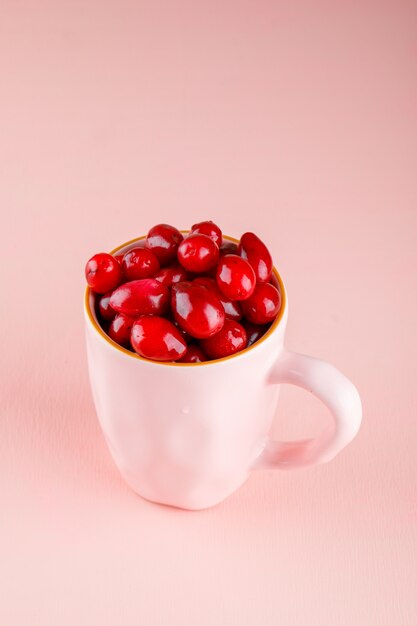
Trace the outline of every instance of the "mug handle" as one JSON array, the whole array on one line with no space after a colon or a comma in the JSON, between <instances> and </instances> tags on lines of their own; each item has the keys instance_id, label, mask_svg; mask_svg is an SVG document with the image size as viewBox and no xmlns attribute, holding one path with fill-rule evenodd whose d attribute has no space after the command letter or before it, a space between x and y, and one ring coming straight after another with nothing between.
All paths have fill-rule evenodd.
<instances>
[{"instance_id":1,"label":"mug handle","mask_svg":"<svg viewBox=\"0 0 417 626\"><path fill-rule=\"evenodd\" d=\"M332 365L324 361L312 357L283 350L272 370L269 381L273 384L287 383L301 387L311 392L327 406L333 416L333 423L328 427L316 438L296 441L282 442L269 440L255 462L253 469L291 469L328 462L353 440L359 429L362 417L362 406L358 391L352 383L339 371Z\"/></svg>"}]
</instances>

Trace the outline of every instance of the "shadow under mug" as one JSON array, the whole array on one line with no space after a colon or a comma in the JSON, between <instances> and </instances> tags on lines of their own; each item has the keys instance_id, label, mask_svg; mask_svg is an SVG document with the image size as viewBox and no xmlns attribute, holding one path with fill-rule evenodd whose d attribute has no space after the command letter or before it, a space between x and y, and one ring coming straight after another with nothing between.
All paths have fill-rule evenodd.
<instances>
[{"instance_id":1,"label":"shadow under mug","mask_svg":"<svg viewBox=\"0 0 417 626\"><path fill-rule=\"evenodd\" d=\"M251 471L265 468L290 469L327 462L334 458L358 433L362 416L362 407L358 392L352 383L331 364L315 358L288 351L283 346L288 313L287 295L282 279L273 268L283 298L280 313L264 336L249 348L235 355L218 360L194 364L164 363L147 360L121 347L110 339L101 328L96 318L93 293L87 288L85 298L86 339L90 381L97 414L107 443L113 458L123 477L135 492L150 501L192 510L208 508L224 500L245 481ZM268 435L275 415L281 383L293 384L310 391L328 407L333 418L331 424L316 438L299 441L283 442L269 440ZM111 254L121 253L144 244L143 236L117 247Z\"/></svg>"}]
</instances>

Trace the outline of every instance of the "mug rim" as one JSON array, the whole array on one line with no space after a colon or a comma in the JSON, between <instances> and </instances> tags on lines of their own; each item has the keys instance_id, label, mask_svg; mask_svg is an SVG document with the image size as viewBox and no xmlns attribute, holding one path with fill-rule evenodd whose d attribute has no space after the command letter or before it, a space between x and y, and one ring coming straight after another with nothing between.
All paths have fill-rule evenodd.
<instances>
[{"instance_id":1,"label":"mug rim","mask_svg":"<svg viewBox=\"0 0 417 626\"><path fill-rule=\"evenodd\" d=\"M104 331L91 311L90 302L90 296L93 292L89 286L86 286L84 300L84 309L88 319L95 331L113 348L132 358L145 362L163 366L192 367L213 365L243 356L243 355L256 348L263 342L268 339L279 326L287 307L287 300L285 287L281 277L274 265L272 270L279 284L281 297L281 307L279 313L266 332L260 339L250 346L234 354L217 359L195 363L183 363L168 361L158 361L147 359L127 349L113 341ZM116 247L108 254L115 255L120 250L135 243L146 239L146 234L130 240ZM223 238L234 243L238 244L239 240L228 235L223 235ZM183 234L187 234L192 231L186 230L179 230Z\"/></svg>"}]
</instances>

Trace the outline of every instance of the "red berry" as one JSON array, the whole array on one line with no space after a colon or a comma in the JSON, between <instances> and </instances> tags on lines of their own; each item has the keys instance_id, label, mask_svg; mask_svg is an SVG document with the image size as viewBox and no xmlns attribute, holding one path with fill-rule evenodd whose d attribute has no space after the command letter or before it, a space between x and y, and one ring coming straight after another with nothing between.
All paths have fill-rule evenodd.
<instances>
[{"instance_id":1,"label":"red berry","mask_svg":"<svg viewBox=\"0 0 417 626\"><path fill-rule=\"evenodd\" d=\"M277 289L269 283L258 283L252 296L247 300L242 303L242 311L247 320L255 324L266 324L272 321L277 315L281 306L281 296Z\"/></svg>"},{"instance_id":2,"label":"red berry","mask_svg":"<svg viewBox=\"0 0 417 626\"><path fill-rule=\"evenodd\" d=\"M150 250L152 250L159 260L161 266L168 264L176 259L178 247L183 239L181 232L174 227L166 224L158 224L150 229L147 236L145 247Z\"/></svg>"},{"instance_id":3,"label":"red berry","mask_svg":"<svg viewBox=\"0 0 417 626\"><path fill-rule=\"evenodd\" d=\"M110 306L110 298L113 292L109 292L101 296L99 300L98 305L99 312L102 318L107 321L112 321L116 315L116 311Z\"/></svg>"},{"instance_id":4,"label":"red berry","mask_svg":"<svg viewBox=\"0 0 417 626\"><path fill-rule=\"evenodd\" d=\"M106 292L114 290L120 283L122 279L122 273L120 265L111 254L104 253L98 253L91 258L87 263L85 269L85 274L88 286L95 292L104 294Z\"/></svg>"},{"instance_id":5,"label":"red berry","mask_svg":"<svg viewBox=\"0 0 417 626\"><path fill-rule=\"evenodd\" d=\"M204 286L211 291L218 297L222 304L224 309L226 318L233 319L239 321L242 316L242 312L239 304L226 297L220 290L217 285L217 282L212 278L203 276L201 277L197 277L193 282Z\"/></svg>"},{"instance_id":6,"label":"red berry","mask_svg":"<svg viewBox=\"0 0 417 626\"><path fill-rule=\"evenodd\" d=\"M217 283L222 293L232 300L245 300L251 296L255 288L256 283L256 279L254 271L248 262L237 255L233 255L227 254L220 259L217 270Z\"/></svg>"},{"instance_id":7,"label":"red berry","mask_svg":"<svg viewBox=\"0 0 417 626\"><path fill-rule=\"evenodd\" d=\"M168 308L169 302L169 292L167 288L155 279L149 278L127 282L114 291L110 299L110 305L117 312L132 316L145 315L160 315L165 313Z\"/></svg>"},{"instance_id":8,"label":"red berry","mask_svg":"<svg viewBox=\"0 0 417 626\"><path fill-rule=\"evenodd\" d=\"M257 342L265 333L268 328L264 325L257 325L252 323L245 320L242 324L245 329L247 336L247 347L248 347Z\"/></svg>"},{"instance_id":9,"label":"red berry","mask_svg":"<svg viewBox=\"0 0 417 626\"><path fill-rule=\"evenodd\" d=\"M172 300L171 304L174 317L180 326L192 336L196 338L203 338L208 337L216 333L222 328L225 319L225 315L223 307L220 301L215 294L210 291L204 286L190 282L180 282L172 286Z\"/></svg>"},{"instance_id":10,"label":"red berry","mask_svg":"<svg viewBox=\"0 0 417 626\"><path fill-rule=\"evenodd\" d=\"M204 221L193 225L190 232L194 233L203 234L208 236L220 247L222 244L222 232L218 226L210 220Z\"/></svg>"},{"instance_id":11,"label":"red berry","mask_svg":"<svg viewBox=\"0 0 417 626\"><path fill-rule=\"evenodd\" d=\"M182 266L187 270L194 273L198 273L205 272L211 269L216 265L219 258L219 249L216 243L206 235L202 234L193 234L193 233L182 241L178 249L178 259Z\"/></svg>"},{"instance_id":12,"label":"red berry","mask_svg":"<svg viewBox=\"0 0 417 626\"><path fill-rule=\"evenodd\" d=\"M154 278L159 282L167 287L171 287L174 283L185 281L188 279L188 275L186 271L182 266L178 265L175 265L167 267L161 269L155 274Z\"/></svg>"},{"instance_id":13,"label":"red berry","mask_svg":"<svg viewBox=\"0 0 417 626\"><path fill-rule=\"evenodd\" d=\"M130 346L130 342L131 332L132 326L135 321L135 318L122 314L118 314L113 320L110 325L109 329L108 334L115 342L122 346L126 347Z\"/></svg>"},{"instance_id":14,"label":"red berry","mask_svg":"<svg viewBox=\"0 0 417 626\"><path fill-rule=\"evenodd\" d=\"M242 258L247 260L254 270L258 282L266 283L270 280L272 273L273 263L271 255L267 247L254 233L247 232L242 235L239 243L238 252Z\"/></svg>"},{"instance_id":15,"label":"red berry","mask_svg":"<svg viewBox=\"0 0 417 626\"><path fill-rule=\"evenodd\" d=\"M160 268L160 265L158 259L154 253L150 250L142 248L133 248L125 254L122 262L123 274L125 280L130 281L145 278L153 277Z\"/></svg>"},{"instance_id":16,"label":"red berry","mask_svg":"<svg viewBox=\"0 0 417 626\"><path fill-rule=\"evenodd\" d=\"M220 249L220 255L231 254L238 254L238 246L236 243L229 241L225 241L222 245Z\"/></svg>"},{"instance_id":17,"label":"red berry","mask_svg":"<svg viewBox=\"0 0 417 626\"><path fill-rule=\"evenodd\" d=\"M143 316L134 321L131 333L131 343L135 351L141 356L150 359L160 361L174 361L184 356L187 350L187 345L181 334L172 322L162 317L154 316Z\"/></svg>"},{"instance_id":18,"label":"red berry","mask_svg":"<svg viewBox=\"0 0 417 626\"><path fill-rule=\"evenodd\" d=\"M121 266L123 261L124 255L123 253L121 254L114 255L114 257L118 262Z\"/></svg>"},{"instance_id":19,"label":"red berry","mask_svg":"<svg viewBox=\"0 0 417 626\"><path fill-rule=\"evenodd\" d=\"M206 339L201 340L201 345L205 353L212 359L219 359L236 353L244 349L247 344L247 338L245 330L242 325L235 321L234 320L226 319L222 329L216 334Z\"/></svg>"},{"instance_id":20,"label":"red berry","mask_svg":"<svg viewBox=\"0 0 417 626\"><path fill-rule=\"evenodd\" d=\"M195 345L189 345L187 351L187 352L184 356L179 359L179 362L186 363L196 363L203 362L207 360L206 356L203 351L199 346Z\"/></svg>"}]
</instances>

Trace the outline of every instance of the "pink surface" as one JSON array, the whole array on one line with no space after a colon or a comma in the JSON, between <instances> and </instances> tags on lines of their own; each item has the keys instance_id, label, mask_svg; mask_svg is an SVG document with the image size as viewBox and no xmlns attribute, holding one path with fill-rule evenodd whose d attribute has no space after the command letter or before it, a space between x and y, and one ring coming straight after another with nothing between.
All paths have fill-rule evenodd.
<instances>
[{"instance_id":1,"label":"pink surface","mask_svg":"<svg viewBox=\"0 0 417 626\"><path fill-rule=\"evenodd\" d=\"M414 2L167 2L4 1L0 3L0 203L2 230L1 295L0 546L0 623L10 626L181 624L205 626L300 625L409 625L415 623L417 536L416 266L417 8ZM219 221L229 235L253 228L269 243L289 291L288 347L332 361L359 387L364 405L364 424L357 440L331 464L295 472L256 472L236 494L213 510L191 513L155 506L136 497L123 483L109 456L94 413L87 377L82 318L83 266L86 258L146 231L157 220L185 227L206 217ZM302 391L284 387L274 434L281 438L313 435L329 419L321 405Z\"/></svg>"}]
</instances>

